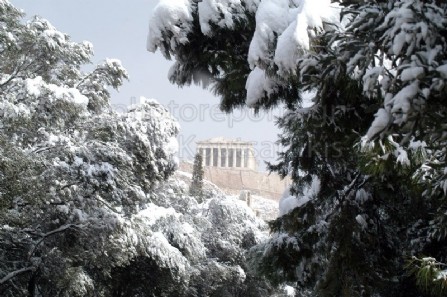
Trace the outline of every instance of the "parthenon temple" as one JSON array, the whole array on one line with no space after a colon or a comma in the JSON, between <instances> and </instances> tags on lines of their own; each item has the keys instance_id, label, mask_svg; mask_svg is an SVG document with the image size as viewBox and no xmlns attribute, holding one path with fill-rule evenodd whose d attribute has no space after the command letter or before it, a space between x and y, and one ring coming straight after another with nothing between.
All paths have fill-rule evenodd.
<instances>
[{"instance_id":1,"label":"parthenon temple","mask_svg":"<svg viewBox=\"0 0 447 297\"><path fill-rule=\"evenodd\" d=\"M215 167L251 170L257 171L257 164L255 156L255 153L252 142L237 140L231 140L220 137L216 138L212 138L208 140L197 142L197 152L202 154L204 166Z\"/></svg>"}]
</instances>

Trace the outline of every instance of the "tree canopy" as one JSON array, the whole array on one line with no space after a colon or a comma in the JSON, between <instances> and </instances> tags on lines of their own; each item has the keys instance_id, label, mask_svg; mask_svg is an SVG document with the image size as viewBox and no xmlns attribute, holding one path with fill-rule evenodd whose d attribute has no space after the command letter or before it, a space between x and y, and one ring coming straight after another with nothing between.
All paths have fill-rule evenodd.
<instances>
[{"instance_id":1,"label":"tree canopy","mask_svg":"<svg viewBox=\"0 0 447 297\"><path fill-rule=\"evenodd\" d=\"M176 59L169 74L171 82L186 86L193 82L209 86L221 99L221 108L226 111L245 106L261 111L277 105L286 110L277 121L282 133L278 141L285 149L270 169L293 178L291 193L303 203L271 224L272 235L270 241L252 250L252 266L274 281L294 284L302 296L425 296L433 292L445 292L446 284L446 218L447 173L446 154L447 117L446 93L447 45L446 40L447 4L441 1L420 1L245 0L201 1L160 1L154 12L148 37L148 51L160 50L166 57ZM308 196L308 189L316 179L322 185L318 193Z\"/></svg>"},{"instance_id":2,"label":"tree canopy","mask_svg":"<svg viewBox=\"0 0 447 297\"><path fill-rule=\"evenodd\" d=\"M141 98L140 103L128 107L127 112L119 113L112 110L109 101L111 88L117 89L127 78L127 73L118 60L108 59L85 72L93 53L92 44L72 42L67 34L59 32L45 19L37 17L25 22L20 11L5 0L0 0L0 286L0 295L5 297L36 296L122 296L255 296L267 295L275 291L266 281L250 273L245 264L245 251L262 239L265 226L247 207L211 188L203 189L203 204L188 194L188 185L177 176L173 176L176 166L178 124L163 106L153 99Z\"/></svg>"}]
</instances>

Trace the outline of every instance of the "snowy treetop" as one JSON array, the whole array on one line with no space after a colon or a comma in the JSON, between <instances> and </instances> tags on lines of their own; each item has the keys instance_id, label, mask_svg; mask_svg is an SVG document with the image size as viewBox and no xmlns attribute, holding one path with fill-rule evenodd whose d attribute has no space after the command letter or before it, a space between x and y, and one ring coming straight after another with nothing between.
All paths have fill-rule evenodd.
<instances>
[{"instance_id":1,"label":"snowy treetop","mask_svg":"<svg viewBox=\"0 0 447 297\"><path fill-rule=\"evenodd\" d=\"M330 28L329 23L339 27L339 18L340 8L329 0L299 0L295 1L281 0L246 1L236 0L227 0L223 1L207 0L198 3L186 1L160 1L154 10L150 21L149 32L147 40L147 49L152 52L158 49L169 59L172 53L177 58L178 45L186 45L189 41L188 37L194 30L194 13L198 13L199 29L203 35L211 37L215 34L216 28L236 30L236 25L240 23L249 22L250 18L255 17L256 27L250 43L248 55L248 62L252 71L246 83L247 95L247 106L254 106L263 96L272 94L278 89L278 82L263 73L269 68L277 66L279 75L295 73L299 57L312 46L310 40L315 33Z\"/></svg>"}]
</instances>

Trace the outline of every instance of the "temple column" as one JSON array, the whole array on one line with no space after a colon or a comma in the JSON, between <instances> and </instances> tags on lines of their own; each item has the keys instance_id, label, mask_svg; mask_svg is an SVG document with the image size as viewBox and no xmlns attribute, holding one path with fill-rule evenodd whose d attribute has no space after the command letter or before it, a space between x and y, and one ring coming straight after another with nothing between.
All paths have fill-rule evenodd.
<instances>
[{"instance_id":1,"label":"temple column","mask_svg":"<svg viewBox=\"0 0 447 297\"><path fill-rule=\"evenodd\" d=\"M209 150L210 152L210 165L208 166L213 166L214 162L213 149L211 146Z\"/></svg>"},{"instance_id":2,"label":"temple column","mask_svg":"<svg viewBox=\"0 0 447 297\"><path fill-rule=\"evenodd\" d=\"M217 167L222 167L221 164L222 166L221 161L221 147L219 144L217 147L218 152L217 155L218 160L217 158Z\"/></svg>"},{"instance_id":3,"label":"temple column","mask_svg":"<svg viewBox=\"0 0 447 297\"><path fill-rule=\"evenodd\" d=\"M206 166L206 150L205 148L201 148L202 160L202 166Z\"/></svg>"}]
</instances>

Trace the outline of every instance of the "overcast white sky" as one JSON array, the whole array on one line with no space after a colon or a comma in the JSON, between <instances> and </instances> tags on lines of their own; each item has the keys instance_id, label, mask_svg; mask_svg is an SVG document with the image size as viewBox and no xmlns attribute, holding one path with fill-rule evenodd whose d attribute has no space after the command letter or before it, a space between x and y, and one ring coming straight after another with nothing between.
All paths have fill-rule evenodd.
<instances>
[{"instance_id":1,"label":"overcast white sky","mask_svg":"<svg viewBox=\"0 0 447 297\"><path fill-rule=\"evenodd\" d=\"M9 0L15 6L24 10L28 17L38 15L49 20L58 30L70 35L73 41L79 42L85 40L93 43L95 54L93 62L97 63L106 58L115 58L120 59L130 75L130 81L121 88L120 92L113 94L112 102L117 109L123 109L141 96L157 99L161 103L169 108L171 112L180 122L181 130L179 137L180 150L179 154L181 159L192 159L197 141L219 136L230 138L239 138L256 143L256 150L260 159L272 161L276 159L274 143L279 132L273 123L274 118L273 114L262 114L257 118L246 109L232 114L223 114L218 109L219 99L209 91L196 86L179 88L168 81L167 74L172 61L166 61L162 55L158 52L154 54L146 51L146 41L149 19L153 9L159 1L155 0L134 0L130 1L114 0Z\"/></svg>"}]
</instances>

